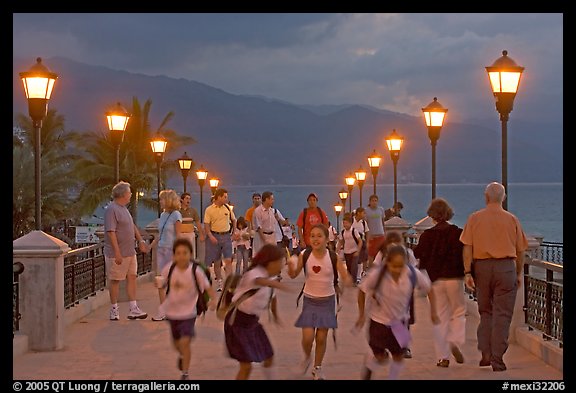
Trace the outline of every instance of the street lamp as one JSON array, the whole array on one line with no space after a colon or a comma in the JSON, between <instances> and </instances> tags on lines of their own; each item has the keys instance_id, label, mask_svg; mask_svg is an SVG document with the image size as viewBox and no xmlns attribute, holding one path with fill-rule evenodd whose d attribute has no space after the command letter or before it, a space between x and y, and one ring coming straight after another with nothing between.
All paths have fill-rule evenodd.
<instances>
[{"instance_id":1,"label":"street lamp","mask_svg":"<svg viewBox=\"0 0 576 393\"><path fill-rule=\"evenodd\" d=\"M119 156L120 144L122 143L130 115L126 109L118 102L118 103L106 112L106 116L112 144L113 144L115 151L115 184L119 183Z\"/></svg>"},{"instance_id":2,"label":"street lamp","mask_svg":"<svg viewBox=\"0 0 576 393\"><path fill-rule=\"evenodd\" d=\"M337 222L337 233L340 233L339 224L339 218L340 214L344 207L343 203L341 202L336 202L338 203L334 204L334 209L336 214Z\"/></svg>"},{"instance_id":3,"label":"street lamp","mask_svg":"<svg viewBox=\"0 0 576 393\"><path fill-rule=\"evenodd\" d=\"M347 190L346 192L346 189L342 188L339 192L338 194L344 208L346 205L346 201L347 199L349 194Z\"/></svg>"},{"instance_id":4,"label":"street lamp","mask_svg":"<svg viewBox=\"0 0 576 393\"><path fill-rule=\"evenodd\" d=\"M356 181L356 177L352 174L350 173L349 175L345 177L345 181L348 187L348 188L349 210L352 211L352 192L355 181Z\"/></svg>"},{"instance_id":5,"label":"street lamp","mask_svg":"<svg viewBox=\"0 0 576 393\"><path fill-rule=\"evenodd\" d=\"M184 155L177 160L183 179L183 185L184 185L183 189L185 193L187 191L186 187L186 183L187 177L192 166L193 162L192 158L188 157L186 152L184 152Z\"/></svg>"},{"instance_id":6,"label":"street lamp","mask_svg":"<svg viewBox=\"0 0 576 393\"><path fill-rule=\"evenodd\" d=\"M508 194L507 179L507 124L509 117L509 113L512 112L514 99L517 93L521 76L525 67L518 66L515 61L508 57L508 52L504 50L501 57L494 61L491 66L485 67L488 73L492 91L496 101L496 108L499 113L502 126L502 183L505 188L507 194ZM503 202L503 208L507 210L508 195Z\"/></svg>"},{"instance_id":7,"label":"street lamp","mask_svg":"<svg viewBox=\"0 0 576 393\"><path fill-rule=\"evenodd\" d=\"M436 198L436 144L440 137L440 132L444 122L446 113L449 110L445 108L437 101L437 97L434 97L433 101L424 108L422 108L426 124L428 128L428 134L432 148L432 199Z\"/></svg>"},{"instance_id":8,"label":"street lamp","mask_svg":"<svg viewBox=\"0 0 576 393\"><path fill-rule=\"evenodd\" d=\"M365 170L363 170L361 166L360 166L358 170L355 173L355 177L358 183L359 189L360 207L362 207L362 191L363 187L366 177L367 174Z\"/></svg>"},{"instance_id":9,"label":"street lamp","mask_svg":"<svg viewBox=\"0 0 576 393\"><path fill-rule=\"evenodd\" d=\"M158 131L154 138L150 142L151 147L154 154L157 166L157 190L158 212L158 218L161 214L160 197L160 185L161 165L163 158L167 145L167 141Z\"/></svg>"},{"instance_id":10,"label":"street lamp","mask_svg":"<svg viewBox=\"0 0 576 393\"><path fill-rule=\"evenodd\" d=\"M33 121L34 135L35 178L35 226L36 230L41 230L41 134L42 122L46 115L53 88L58 75L50 71L47 67L42 64L42 59L38 57L35 64L27 71L21 72L19 74L22 81L26 97L28 101L29 115Z\"/></svg>"},{"instance_id":11,"label":"street lamp","mask_svg":"<svg viewBox=\"0 0 576 393\"><path fill-rule=\"evenodd\" d=\"M212 195L214 195L218 187L219 183L220 180L218 179L219 178L213 177L209 180L209 182L211 189Z\"/></svg>"},{"instance_id":12,"label":"street lamp","mask_svg":"<svg viewBox=\"0 0 576 393\"><path fill-rule=\"evenodd\" d=\"M372 153L368 158L368 162L372 173L373 179L373 194L376 195L376 180L378 173L380 164L382 157L378 154L377 153L375 149L374 149Z\"/></svg>"},{"instance_id":13,"label":"street lamp","mask_svg":"<svg viewBox=\"0 0 576 393\"><path fill-rule=\"evenodd\" d=\"M394 206L396 206L397 200L397 165L399 158L400 151L403 144L404 138L397 133L394 128L392 132L386 139L386 143L388 148L390 152L391 158L393 162L394 184Z\"/></svg>"},{"instance_id":14,"label":"street lamp","mask_svg":"<svg viewBox=\"0 0 576 393\"><path fill-rule=\"evenodd\" d=\"M199 169L196 172L197 177L199 186L200 188L200 216L201 220L199 221L203 222L203 187L205 183L208 173L204 168L202 164Z\"/></svg>"}]
</instances>

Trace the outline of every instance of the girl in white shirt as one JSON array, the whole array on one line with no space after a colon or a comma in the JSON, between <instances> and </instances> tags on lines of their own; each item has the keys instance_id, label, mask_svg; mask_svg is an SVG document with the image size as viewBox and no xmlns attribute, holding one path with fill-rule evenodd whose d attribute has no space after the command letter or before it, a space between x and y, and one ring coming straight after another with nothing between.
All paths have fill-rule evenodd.
<instances>
[{"instance_id":1,"label":"girl in white shirt","mask_svg":"<svg viewBox=\"0 0 576 393\"><path fill-rule=\"evenodd\" d=\"M251 246L250 245L250 233L247 222L244 217L239 217L236 223L236 227L234 230L232 238L233 242L233 249L235 249L236 263L235 270L236 274L240 274L240 268L242 265L242 274L248 269L249 263L249 258Z\"/></svg>"},{"instance_id":2,"label":"girl in white shirt","mask_svg":"<svg viewBox=\"0 0 576 393\"><path fill-rule=\"evenodd\" d=\"M305 374L310 365L312 346L316 341L314 361L314 366L312 373L314 380L324 379L321 367L326 349L328 330L337 327L336 312L336 289L334 285L334 269L332 265L331 251L327 249L329 233L327 227L321 223L313 226L310 233L311 251L305 266L305 284L303 290L303 305L302 312L295 324L296 327L302 328L302 346L304 353L304 358L300 365L298 370L301 374ZM336 256L336 266L339 277L347 285L352 286L352 279L348 273L345 263ZM303 256L306 250L299 255L297 262L288 264L288 273L291 278L296 278L304 267Z\"/></svg>"},{"instance_id":3,"label":"girl in white shirt","mask_svg":"<svg viewBox=\"0 0 576 393\"><path fill-rule=\"evenodd\" d=\"M397 379L403 367L404 349L408 347L410 340L410 334L408 328L410 298L411 298L415 285L427 293L431 287L431 282L426 273L408 265L406 248L399 244L393 243L388 246L383 265L373 265L359 285L358 300L359 315L356 324L356 329L361 329L365 323L365 306L366 298L371 299L369 313L370 318L369 333L369 345L372 351L366 356L362 375L362 379L371 379L372 373L377 370L379 366L385 364L389 357L388 352L392 355L393 361L390 365L389 374L389 379Z\"/></svg>"},{"instance_id":4,"label":"girl in white shirt","mask_svg":"<svg viewBox=\"0 0 576 393\"><path fill-rule=\"evenodd\" d=\"M252 362L261 362L267 379L275 379L271 367L273 363L273 350L270 342L259 320L260 316L270 308L275 323L280 324L277 312L276 298L273 293L273 289L289 290L288 286L274 279L280 274L286 254L281 248L274 244L265 244L253 258L250 268L243 275L232 298L232 303L237 302L237 307L232 307L225 316L224 328L226 347L231 358L236 359L239 363L239 369L235 379L244 380L249 378L252 367ZM248 297L241 297L252 289L258 289Z\"/></svg>"}]
</instances>

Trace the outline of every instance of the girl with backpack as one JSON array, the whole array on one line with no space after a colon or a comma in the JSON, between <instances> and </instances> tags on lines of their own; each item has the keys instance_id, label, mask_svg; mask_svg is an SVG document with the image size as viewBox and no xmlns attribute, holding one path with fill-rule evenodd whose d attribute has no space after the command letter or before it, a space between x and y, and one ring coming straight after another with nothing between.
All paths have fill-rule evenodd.
<instances>
[{"instance_id":1,"label":"girl with backpack","mask_svg":"<svg viewBox=\"0 0 576 393\"><path fill-rule=\"evenodd\" d=\"M336 254L327 248L329 235L327 227L321 223L312 227L310 231L310 248L303 251L299 256L296 263L288 263L288 275L294 280L303 269L305 276L305 282L303 290L303 309L294 326L302 328L302 346L304 357L297 370L300 374L305 374L311 363L311 353L314 342L316 342L312 375L314 380L325 379L321 368L327 345L328 330L337 328L336 309L336 297L338 289L338 275L347 286L353 285L352 279L348 272L344 263Z\"/></svg>"},{"instance_id":2,"label":"girl with backpack","mask_svg":"<svg viewBox=\"0 0 576 393\"><path fill-rule=\"evenodd\" d=\"M280 274L286 255L284 251L276 245L266 243L253 258L251 266L242 276L235 290L230 307L225 317L224 324L225 341L229 356L239 362L239 369L236 376L237 380L245 380L249 378L253 362L262 363L264 373L267 379L275 379L272 368L273 362L273 350L269 339L259 321L260 316L268 310L271 310L273 322L281 324L277 313L277 301L272 289L289 290L289 286L281 283L276 279Z\"/></svg>"},{"instance_id":3,"label":"girl with backpack","mask_svg":"<svg viewBox=\"0 0 576 393\"><path fill-rule=\"evenodd\" d=\"M369 340L370 352L366 355L362 372L361 379L371 379L373 373L382 365L387 363L390 353L393 360L390 365L389 372L389 379L397 379L403 367L404 349L408 347L410 340L410 334L408 327L410 299L416 285L427 293L432 285L427 274L415 268L409 264L406 250L402 244L391 243L387 248L383 265L373 265L358 287L358 302L359 316L355 325L356 329L361 329L366 322L365 307L366 299L370 299L369 316Z\"/></svg>"},{"instance_id":4,"label":"girl with backpack","mask_svg":"<svg viewBox=\"0 0 576 393\"><path fill-rule=\"evenodd\" d=\"M338 250L343 250L345 260L348 271L352 278L356 278L357 276L359 253L363 246L363 242L358 232L353 226L353 218L351 213L345 213L343 217L343 226L344 228L341 232L338 244Z\"/></svg>"},{"instance_id":5,"label":"girl with backpack","mask_svg":"<svg viewBox=\"0 0 576 393\"><path fill-rule=\"evenodd\" d=\"M191 356L191 341L195 334L194 328L197 315L197 306L198 296L203 296L203 292L207 292L210 298L208 308L214 311L216 295L203 269L194 266L192 259L193 246L188 238L177 238L173 244L173 262L163 267L161 277L156 278L156 286L160 289L166 290L166 296L161 306L170 325L172 342L179 355L177 364L183 380L188 379L188 372Z\"/></svg>"}]
</instances>

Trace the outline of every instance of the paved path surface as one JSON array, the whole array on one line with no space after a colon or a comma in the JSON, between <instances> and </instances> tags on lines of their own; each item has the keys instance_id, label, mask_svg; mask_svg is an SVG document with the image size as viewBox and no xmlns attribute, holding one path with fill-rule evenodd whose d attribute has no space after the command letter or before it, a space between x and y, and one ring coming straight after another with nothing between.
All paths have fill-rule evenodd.
<instances>
[{"instance_id":1,"label":"paved path surface","mask_svg":"<svg viewBox=\"0 0 576 393\"><path fill-rule=\"evenodd\" d=\"M64 350L50 352L30 352L13 359L13 378L17 380L171 380L180 378L176 363L177 356L170 343L169 325L165 322L155 322L150 319L158 307L158 296L152 282L146 282L138 287L139 306L150 315L146 320L131 321L126 319L128 303L120 303L121 321L108 321L108 306L102 307L67 328ZM473 306L467 317L467 341L462 349L465 359L465 364L457 364L452 360L449 368L440 368L436 366L427 298L416 297L416 323L411 329L414 339L412 345L413 358L405 361L406 366L399 378L405 380L562 380L563 374L519 346L511 344L504 358L509 370L494 373L491 368L478 366L480 355L476 348L476 331L478 316ZM347 288L341 299L342 309L339 315L339 327L337 331L338 349L330 339L323 366L326 379L359 379L364 355L368 349L365 333L355 335L350 332L357 317L356 288ZM190 378L196 380L219 380L234 379L238 364L227 356L224 343L223 324L211 313L196 322L196 337L193 342ZM291 280L285 275L284 281L293 286L295 293L279 293L279 303L284 327L278 327L264 318L263 322L274 347L277 379L311 379L311 375L295 376L291 370L301 359L301 331L293 326L299 312L294 302L302 283L302 277ZM258 364L254 364L251 379L265 379ZM373 379L387 379L388 369L386 365L381 371L373 375Z\"/></svg>"}]
</instances>

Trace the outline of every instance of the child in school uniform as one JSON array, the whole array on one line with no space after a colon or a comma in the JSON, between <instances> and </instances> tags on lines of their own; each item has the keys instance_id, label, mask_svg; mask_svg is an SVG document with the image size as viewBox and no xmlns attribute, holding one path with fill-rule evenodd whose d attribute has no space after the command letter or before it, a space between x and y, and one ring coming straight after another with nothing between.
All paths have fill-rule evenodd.
<instances>
[{"instance_id":1,"label":"child in school uniform","mask_svg":"<svg viewBox=\"0 0 576 393\"><path fill-rule=\"evenodd\" d=\"M161 271L161 278L156 281L157 288L167 288L167 293L161 308L170 325L172 342L179 355L177 364L183 380L188 379L188 372L191 356L191 340L195 336L196 306L199 294L198 289L202 292L207 291L210 297L208 304L209 310L214 310L216 295L210 284L205 272L200 268L196 268L193 276L191 259L192 261L193 246L188 238L179 238L174 241L173 248L173 260L172 264L167 264ZM174 264L171 273L169 268Z\"/></svg>"},{"instance_id":2,"label":"child in school uniform","mask_svg":"<svg viewBox=\"0 0 576 393\"><path fill-rule=\"evenodd\" d=\"M274 244L265 244L253 258L250 268L243 274L232 298L232 304L236 303L236 307L231 307L225 317L224 328L226 346L230 357L239 361L239 369L236 376L237 380L245 380L249 378L253 362L262 363L264 373L267 379L275 379L272 367L274 353L269 339L258 319L270 309L275 323L281 324L277 313L277 301L272 289L288 290L290 287L279 282L277 278L281 271L286 254L283 249ZM246 295L255 288L251 295Z\"/></svg>"},{"instance_id":3,"label":"child in school uniform","mask_svg":"<svg viewBox=\"0 0 576 393\"><path fill-rule=\"evenodd\" d=\"M236 266L235 270L236 274L244 273L248 269L250 252L251 248L250 241L250 233L248 223L244 217L239 217L236 223L236 227L234 230L232 238L232 246L235 251L236 261Z\"/></svg>"},{"instance_id":4,"label":"child in school uniform","mask_svg":"<svg viewBox=\"0 0 576 393\"><path fill-rule=\"evenodd\" d=\"M390 352L392 359L389 369L389 379L397 379L403 367L404 355L404 348L407 348L410 341L410 334L408 329L409 311L409 304L415 285L427 293L431 289L431 283L426 273L415 268L408 266L408 256L404 246L396 243L390 243L387 248L382 265L373 265L359 285L358 300L359 315L355 327L360 330L366 322L366 299L370 299L370 306L368 312L369 320L369 340L370 352L366 355L361 379L371 379L373 372L377 371L379 367L387 363Z\"/></svg>"},{"instance_id":5,"label":"child in school uniform","mask_svg":"<svg viewBox=\"0 0 576 393\"><path fill-rule=\"evenodd\" d=\"M353 226L354 217L349 213L345 213L343 217L343 229L339 235L337 247L338 251L343 250L345 262L349 273L353 279L356 279L357 275L359 255L363 245L362 239L358 231Z\"/></svg>"}]
</instances>

